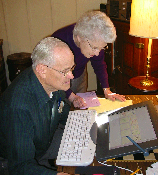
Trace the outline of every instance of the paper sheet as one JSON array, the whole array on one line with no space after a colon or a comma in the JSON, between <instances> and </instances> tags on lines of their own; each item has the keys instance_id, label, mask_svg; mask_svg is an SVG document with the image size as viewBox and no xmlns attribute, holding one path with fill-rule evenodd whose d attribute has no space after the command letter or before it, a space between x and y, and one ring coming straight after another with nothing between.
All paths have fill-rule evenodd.
<instances>
[{"instance_id":1,"label":"paper sheet","mask_svg":"<svg viewBox=\"0 0 158 175\"><path fill-rule=\"evenodd\" d=\"M83 98L87 104L87 106L83 108L80 109L85 109L91 107L95 107L100 105L100 103L96 94L95 91L90 91L92 92L80 93L75 94Z\"/></svg>"},{"instance_id":2,"label":"paper sheet","mask_svg":"<svg viewBox=\"0 0 158 175\"><path fill-rule=\"evenodd\" d=\"M108 99L102 98L98 98L99 101L101 105L99 106L94 107L90 107L88 108L89 110L94 109L96 110L98 114L104 112L111 110L117 109L118 108L125 107L131 105L132 105L132 100L126 100L125 102L117 101L119 100L112 101Z\"/></svg>"},{"instance_id":3,"label":"paper sheet","mask_svg":"<svg viewBox=\"0 0 158 175\"><path fill-rule=\"evenodd\" d=\"M155 163L150 166L152 167L148 167L146 171L146 175L152 175L156 174L154 175L158 174L158 162Z\"/></svg>"}]
</instances>

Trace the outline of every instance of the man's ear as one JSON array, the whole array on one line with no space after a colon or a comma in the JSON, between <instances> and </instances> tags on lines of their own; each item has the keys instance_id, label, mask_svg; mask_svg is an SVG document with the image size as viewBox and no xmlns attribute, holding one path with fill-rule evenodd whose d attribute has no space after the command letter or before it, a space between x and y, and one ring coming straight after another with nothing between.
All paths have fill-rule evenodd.
<instances>
[{"instance_id":1,"label":"man's ear","mask_svg":"<svg viewBox=\"0 0 158 175\"><path fill-rule=\"evenodd\" d=\"M81 42L81 38L77 35L76 37L79 44Z\"/></svg>"},{"instance_id":2,"label":"man's ear","mask_svg":"<svg viewBox=\"0 0 158 175\"><path fill-rule=\"evenodd\" d=\"M42 78L46 78L46 76L47 66L42 64L38 64L36 67L36 71L40 76Z\"/></svg>"}]
</instances>

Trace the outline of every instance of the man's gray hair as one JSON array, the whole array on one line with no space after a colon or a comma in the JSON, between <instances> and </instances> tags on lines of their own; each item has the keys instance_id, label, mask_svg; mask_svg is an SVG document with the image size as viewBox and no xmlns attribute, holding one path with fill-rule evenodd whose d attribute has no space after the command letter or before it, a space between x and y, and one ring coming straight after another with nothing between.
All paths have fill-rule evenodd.
<instances>
[{"instance_id":1,"label":"man's gray hair","mask_svg":"<svg viewBox=\"0 0 158 175\"><path fill-rule=\"evenodd\" d=\"M57 47L68 47L67 44L56 38L52 37L49 37L42 39L36 46L33 51L31 55L32 62L32 66L34 70L38 64L49 65L54 65L56 60L55 61L54 49Z\"/></svg>"},{"instance_id":2,"label":"man's gray hair","mask_svg":"<svg viewBox=\"0 0 158 175\"><path fill-rule=\"evenodd\" d=\"M95 41L102 40L107 43L112 43L115 41L116 37L116 30L112 22L108 16L103 12L99 11L89 11L85 13L79 18L79 19L76 24L73 31L73 37L79 36L80 38L84 39L88 39L92 41Z\"/></svg>"}]
</instances>

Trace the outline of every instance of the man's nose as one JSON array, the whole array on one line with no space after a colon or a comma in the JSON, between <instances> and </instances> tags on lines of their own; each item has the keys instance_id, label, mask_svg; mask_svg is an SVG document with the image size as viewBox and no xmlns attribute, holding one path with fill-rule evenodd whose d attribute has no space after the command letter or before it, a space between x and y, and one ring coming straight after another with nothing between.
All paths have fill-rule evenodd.
<instances>
[{"instance_id":1,"label":"man's nose","mask_svg":"<svg viewBox=\"0 0 158 175\"><path fill-rule=\"evenodd\" d=\"M74 77L73 73L71 72L73 71L69 71L67 74L67 76L69 79L73 79Z\"/></svg>"}]
</instances>

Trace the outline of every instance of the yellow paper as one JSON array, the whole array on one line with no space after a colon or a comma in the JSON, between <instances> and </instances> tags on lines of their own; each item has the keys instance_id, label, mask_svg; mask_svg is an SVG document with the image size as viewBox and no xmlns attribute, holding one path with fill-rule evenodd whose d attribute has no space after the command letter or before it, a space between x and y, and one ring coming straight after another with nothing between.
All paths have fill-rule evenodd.
<instances>
[{"instance_id":1,"label":"yellow paper","mask_svg":"<svg viewBox=\"0 0 158 175\"><path fill-rule=\"evenodd\" d=\"M90 107L88 108L89 110L94 109L96 110L98 114L104 112L111 110L117 109L122 107L126 107L127 106L132 105L132 100L126 100L125 102L117 101L119 100L112 101L108 99L102 98L98 98L99 101L101 105L99 106L94 107Z\"/></svg>"}]
</instances>

